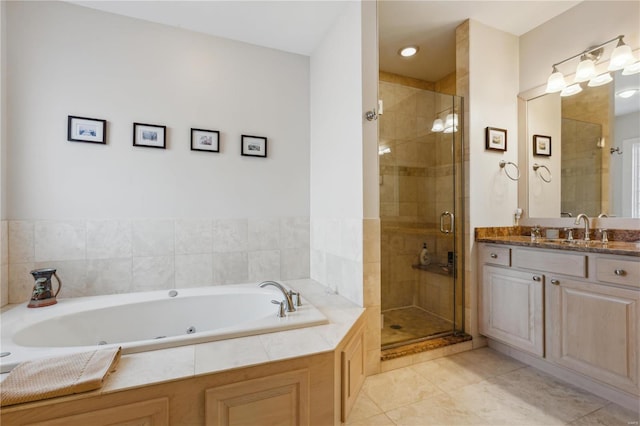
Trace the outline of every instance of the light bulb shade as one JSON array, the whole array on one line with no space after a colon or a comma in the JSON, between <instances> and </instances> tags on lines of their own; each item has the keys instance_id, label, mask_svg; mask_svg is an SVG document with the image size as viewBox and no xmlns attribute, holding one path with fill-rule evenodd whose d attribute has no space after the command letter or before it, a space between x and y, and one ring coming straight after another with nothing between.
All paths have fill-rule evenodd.
<instances>
[{"instance_id":1,"label":"light bulb shade","mask_svg":"<svg viewBox=\"0 0 640 426\"><path fill-rule=\"evenodd\" d=\"M636 61L624 67L624 70L622 71L622 75L632 75L640 72L640 61Z\"/></svg>"},{"instance_id":2,"label":"light bulb shade","mask_svg":"<svg viewBox=\"0 0 640 426\"><path fill-rule=\"evenodd\" d=\"M629 90L624 90L616 94L617 96L622 98L625 99L632 97L634 95L639 92L639 89L627 89Z\"/></svg>"},{"instance_id":3,"label":"light bulb shade","mask_svg":"<svg viewBox=\"0 0 640 426\"><path fill-rule=\"evenodd\" d=\"M431 131L434 132L442 132L444 129L444 125L442 119L438 118L434 120Z\"/></svg>"},{"instance_id":4,"label":"light bulb shade","mask_svg":"<svg viewBox=\"0 0 640 426\"><path fill-rule=\"evenodd\" d=\"M621 69L632 63L634 59L632 54L631 47L625 44L619 44L614 50L611 55L608 70L613 71Z\"/></svg>"},{"instance_id":5,"label":"light bulb shade","mask_svg":"<svg viewBox=\"0 0 640 426\"><path fill-rule=\"evenodd\" d=\"M609 83L614 80L609 72L604 72L606 73L601 74L590 79L588 85L590 87L597 87Z\"/></svg>"},{"instance_id":6,"label":"light bulb shade","mask_svg":"<svg viewBox=\"0 0 640 426\"><path fill-rule=\"evenodd\" d=\"M444 125L445 127L446 128L456 126L458 125L458 115L454 113L455 114L450 114L452 113L448 114L447 114Z\"/></svg>"},{"instance_id":7,"label":"light bulb shade","mask_svg":"<svg viewBox=\"0 0 640 426\"><path fill-rule=\"evenodd\" d=\"M560 96L565 97L574 95L581 92L583 90L578 82L567 87L561 91Z\"/></svg>"},{"instance_id":8,"label":"light bulb shade","mask_svg":"<svg viewBox=\"0 0 640 426\"><path fill-rule=\"evenodd\" d=\"M592 60L588 59L583 59L579 64L576 70L574 81L575 83L587 81L588 80L595 76L595 64Z\"/></svg>"},{"instance_id":9,"label":"light bulb shade","mask_svg":"<svg viewBox=\"0 0 640 426\"><path fill-rule=\"evenodd\" d=\"M562 90L566 87L566 82L564 78L564 75L560 72L554 67L553 72L549 77L547 82L546 93L554 93L558 92Z\"/></svg>"},{"instance_id":10,"label":"light bulb shade","mask_svg":"<svg viewBox=\"0 0 640 426\"><path fill-rule=\"evenodd\" d=\"M451 127L446 127L443 132L443 133L448 134L453 133L458 131L457 126L449 126Z\"/></svg>"}]
</instances>

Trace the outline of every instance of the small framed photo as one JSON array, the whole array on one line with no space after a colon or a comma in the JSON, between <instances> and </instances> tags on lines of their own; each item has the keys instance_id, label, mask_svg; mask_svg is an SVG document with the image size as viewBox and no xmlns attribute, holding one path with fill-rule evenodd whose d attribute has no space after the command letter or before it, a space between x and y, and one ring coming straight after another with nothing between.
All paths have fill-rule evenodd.
<instances>
[{"instance_id":1,"label":"small framed photo","mask_svg":"<svg viewBox=\"0 0 640 426\"><path fill-rule=\"evenodd\" d=\"M75 142L86 142L91 143L106 144L106 120L74 116L68 116L68 131L67 140Z\"/></svg>"},{"instance_id":2,"label":"small framed photo","mask_svg":"<svg viewBox=\"0 0 640 426\"><path fill-rule=\"evenodd\" d=\"M138 123L133 123L133 145L136 146L165 149L166 147L166 126Z\"/></svg>"},{"instance_id":3,"label":"small framed photo","mask_svg":"<svg viewBox=\"0 0 640 426\"><path fill-rule=\"evenodd\" d=\"M200 129L191 128L191 150L198 151L219 152L219 131Z\"/></svg>"},{"instance_id":4,"label":"small framed photo","mask_svg":"<svg viewBox=\"0 0 640 426\"><path fill-rule=\"evenodd\" d=\"M267 139L268 138L264 137L245 135L241 135L241 155L246 156L267 157Z\"/></svg>"},{"instance_id":5,"label":"small framed photo","mask_svg":"<svg viewBox=\"0 0 640 426\"><path fill-rule=\"evenodd\" d=\"M542 135L533 135L533 151L534 155L539 156L551 156L551 137Z\"/></svg>"},{"instance_id":6,"label":"small framed photo","mask_svg":"<svg viewBox=\"0 0 640 426\"><path fill-rule=\"evenodd\" d=\"M485 135L486 141L485 149L490 150L507 151L507 129L502 129L490 127L486 127L486 131Z\"/></svg>"}]
</instances>

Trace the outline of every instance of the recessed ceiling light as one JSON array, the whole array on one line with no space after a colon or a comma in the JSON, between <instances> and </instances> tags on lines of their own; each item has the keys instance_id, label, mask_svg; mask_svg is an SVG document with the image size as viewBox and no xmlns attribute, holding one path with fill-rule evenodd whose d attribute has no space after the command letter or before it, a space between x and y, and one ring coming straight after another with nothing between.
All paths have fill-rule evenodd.
<instances>
[{"instance_id":1,"label":"recessed ceiling light","mask_svg":"<svg viewBox=\"0 0 640 426\"><path fill-rule=\"evenodd\" d=\"M408 46L399 50L398 52L401 56L405 57L409 57L413 56L419 51L419 47L417 46Z\"/></svg>"},{"instance_id":2,"label":"recessed ceiling light","mask_svg":"<svg viewBox=\"0 0 640 426\"><path fill-rule=\"evenodd\" d=\"M639 89L629 89L617 93L617 97L618 96L625 99L628 98L629 98L637 93L638 93Z\"/></svg>"}]
</instances>

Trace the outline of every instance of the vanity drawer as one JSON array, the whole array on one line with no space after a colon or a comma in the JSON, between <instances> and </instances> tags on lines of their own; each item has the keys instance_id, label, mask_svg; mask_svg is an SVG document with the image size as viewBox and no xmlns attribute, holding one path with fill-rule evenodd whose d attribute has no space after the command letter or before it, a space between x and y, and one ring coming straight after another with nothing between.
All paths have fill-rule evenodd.
<instances>
[{"instance_id":1,"label":"vanity drawer","mask_svg":"<svg viewBox=\"0 0 640 426\"><path fill-rule=\"evenodd\" d=\"M514 249L513 254L513 265L517 267L560 274L577 277L587 277L587 255L561 253L557 250L539 251Z\"/></svg>"},{"instance_id":2,"label":"vanity drawer","mask_svg":"<svg viewBox=\"0 0 640 426\"><path fill-rule=\"evenodd\" d=\"M636 287L640 287L640 262L631 260L623 260L615 258L596 258L596 276L599 281L617 284L627 285Z\"/></svg>"},{"instance_id":3,"label":"vanity drawer","mask_svg":"<svg viewBox=\"0 0 640 426\"><path fill-rule=\"evenodd\" d=\"M482 248L480 263L499 265L506 266L511 266L511 248L505 247L488 245Z\"/></svg>"}]
</instances>

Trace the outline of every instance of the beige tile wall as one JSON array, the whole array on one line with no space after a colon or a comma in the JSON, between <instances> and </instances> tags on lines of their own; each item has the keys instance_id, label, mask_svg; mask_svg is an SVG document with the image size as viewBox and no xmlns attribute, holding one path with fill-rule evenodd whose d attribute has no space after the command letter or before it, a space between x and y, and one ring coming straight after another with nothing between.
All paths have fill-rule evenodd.
<instances>
[{"instance_id":1,"label":"beige tile wall","mask_svg":"<svg viewBox=\"0 0 640 426\"><path fill-rule=\"evenodd\" d=\"M0 306L3 306L7 304L9 299L9 288L8 277L9 273L8 262L8 225L7 221L0 221Z\"/></svg>"},{"instance_id":2,"label":"beige tile wall","mask_svg":"<svg viewBox=\"0 0 640 426\"><path fill-rule=\"evenodd\" d=\"M54 267L63 281L60 297L72 297L174 288L240 283L270 279L285 280L309 277L309 220L306 216L280 218L203 219L199 220L88 220L66 221L5 221L0 229L3 247L2 302L19 303L29 299L33 285L31 270L44 267Z\"/></svg>"}]
</instances>

